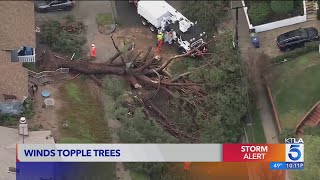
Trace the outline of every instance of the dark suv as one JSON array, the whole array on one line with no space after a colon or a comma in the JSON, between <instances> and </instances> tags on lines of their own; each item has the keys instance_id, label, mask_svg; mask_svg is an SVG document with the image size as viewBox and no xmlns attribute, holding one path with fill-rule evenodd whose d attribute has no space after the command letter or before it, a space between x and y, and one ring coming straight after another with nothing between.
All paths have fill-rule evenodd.
<instances>
[{"instance_id":1,"label":"dark suv","mask_svg":"<svg viewBox=\"0 0 320 180\"><path fill-rule=\"evenodd\" d=\"M35 10L38 12L47 13L45 12L53 11L57 11L64 10L68 11L72 9L74 7L75 3L75 1L73 0L50 0L40 1L36 0L35 3Z\"/></svg>"},{"instance_id":2,"label":"dark suv","mask_svg":"<svg viewBox=\"0 0 320 180\"><path fill-rule=\"evenodd\" d=\"M318 30L312 27L308 28L301 28L282 34L277 37L277 42L278 48L282 51L289 51L294 49L298 47L303 47L306 42L317 41L319 40Z\"/></svg>"}]
</instances>

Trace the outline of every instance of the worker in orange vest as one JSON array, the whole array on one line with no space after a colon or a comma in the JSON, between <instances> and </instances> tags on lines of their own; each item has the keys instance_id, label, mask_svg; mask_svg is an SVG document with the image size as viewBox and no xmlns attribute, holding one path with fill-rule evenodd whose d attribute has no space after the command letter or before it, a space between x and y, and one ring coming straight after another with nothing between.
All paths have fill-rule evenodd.
<instances>
[{"instance_id":1,"label":"worker in orange vest","mask_svg":"<svg viewBox=\"0 0 320 180\"><path fill-rule=\"evenodd\" d=\"M96 58L96 49L94 44L92 44L91 47L90 53L90 57L94 59Z\"/></svg>"},{"instance_id":2,"label":"worker in orange vest","mask_svg":"<svg viewBox=\"0 0 320 180\"><path fill-rule=\"evenodd\" d=\"M159 54L163 43L163 33L160 31L157 36L157 51Z\"/></svg>"}]
</instances>

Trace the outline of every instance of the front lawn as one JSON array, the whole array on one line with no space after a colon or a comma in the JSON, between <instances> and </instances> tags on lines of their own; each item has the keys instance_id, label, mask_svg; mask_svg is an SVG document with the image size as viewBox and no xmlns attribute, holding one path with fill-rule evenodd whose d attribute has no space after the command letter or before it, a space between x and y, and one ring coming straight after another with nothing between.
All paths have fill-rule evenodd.
<instances>
[{"instance_id":1,"label":"front lawn","mask_svg":"<svg viewBox=\"0 0 320 180\"><path fill-rule=\"evenodd\" d=\"M320 80L319 82L320 74L320 63L319 58L320 56L318 52L313 52L299 57L288 62L277 66L272 70L272 74L274 75L274 79L272 85L273 96L275 100L276 107L279 117L282 129L288 128L292 128L296 126L298 122L305 114L316 102L320 100Z\"/></svg>"}]
</instances>

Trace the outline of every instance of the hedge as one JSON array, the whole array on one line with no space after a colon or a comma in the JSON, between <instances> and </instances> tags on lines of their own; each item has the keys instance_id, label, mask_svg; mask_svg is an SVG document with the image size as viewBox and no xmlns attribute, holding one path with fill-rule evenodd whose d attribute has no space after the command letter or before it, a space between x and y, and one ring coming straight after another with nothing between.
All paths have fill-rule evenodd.
<instances>
[{"instance_id":1,"label":"hedge","mask_svg":"<svg viewBox=\"0 0 320 180\"><path fill-rule=\"evenodd\" d=\"M293 11L294 5L294 4L293 0L289 1L288 0L286 1L282 1L276 0L278 1L271 1L271 3L270 3L272 11L276 13L276 14L285 15L286 15Z\"/></svg>"},{"instance_id":2,"label":"hedge","mask_svg":"<svg viewBox=\"0 0 320 180\"><path fill-rule=\"evenodd\" d=\"M267 2L255 2L248 10L248 15L252 24L255 25L259 25L265 23L268 19L272 11L271 10L270 4Z\"/></svg>"},{"instance_id":3,"label":"hedge","mask_svg":"<svg viewBox=\"0 0 320 180\"><path fill-rule=\"evenodd\" d=\"M293 51L287 52L285 54L278 56L274 58L272 58L272 63L279 63L283 61L284 59L289 60L293 59L300 56L313 51L318 51L319 47L319 41L315 41L317 42L313 42L307 43L306 42L305 47L297 49Z\"/></svg>"}]
</instances>

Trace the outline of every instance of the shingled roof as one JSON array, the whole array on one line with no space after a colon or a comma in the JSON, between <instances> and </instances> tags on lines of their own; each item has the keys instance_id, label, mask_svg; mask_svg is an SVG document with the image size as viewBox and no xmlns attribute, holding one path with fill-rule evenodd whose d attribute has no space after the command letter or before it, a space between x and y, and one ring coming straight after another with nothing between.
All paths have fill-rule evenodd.
<instances>
[{"instance_id":1,"label":"shingled roof","mask_svg":"<svg viewBox=\"0 0 320 180\"><path fill-rule=\"evenodd\" d=\"M0 64L0 70L1 74L0 79L0 102L5 102L3 94L11 95L15 95L16 96L18 101L23 101L28 95L28 72L26 68L22 67L22 63L8 63L4 64Z\"/></svg>"},{"instance_id":2,"label":"shingled roof","mask_svg":"<svg viewBox=\"0 0 320 180\"><path fill-rule=\"evenodd\" d=\"M28 96L28 80L27 69L23 68L21 63L14 62L16 63L11 62L11 50L15 50L19 49L24 46L36 47L35 30L35 24L34 1L0 1L0 66L0 70L1 74L0 79L0 102L4 101L4 98L2 94L15 95L18 99L16 100L23 100L24 96Z\"/></svg>"},{"instance_id":3,"label":"shingled roof","mask_svg":"<svg viewBox=\"0 0 320 180\"><path fill-rule=\"evenodd\" d=\"M7 49L18 49L22 46L27 46L36 47L35 30L35 24L34 1L0 1L0 25L1 23L0 30L0 50ZM11 52L7 51L4 53L0 53L0 62L2 62L6 59L10 58Z\"/></svg>"}]
</instances>

